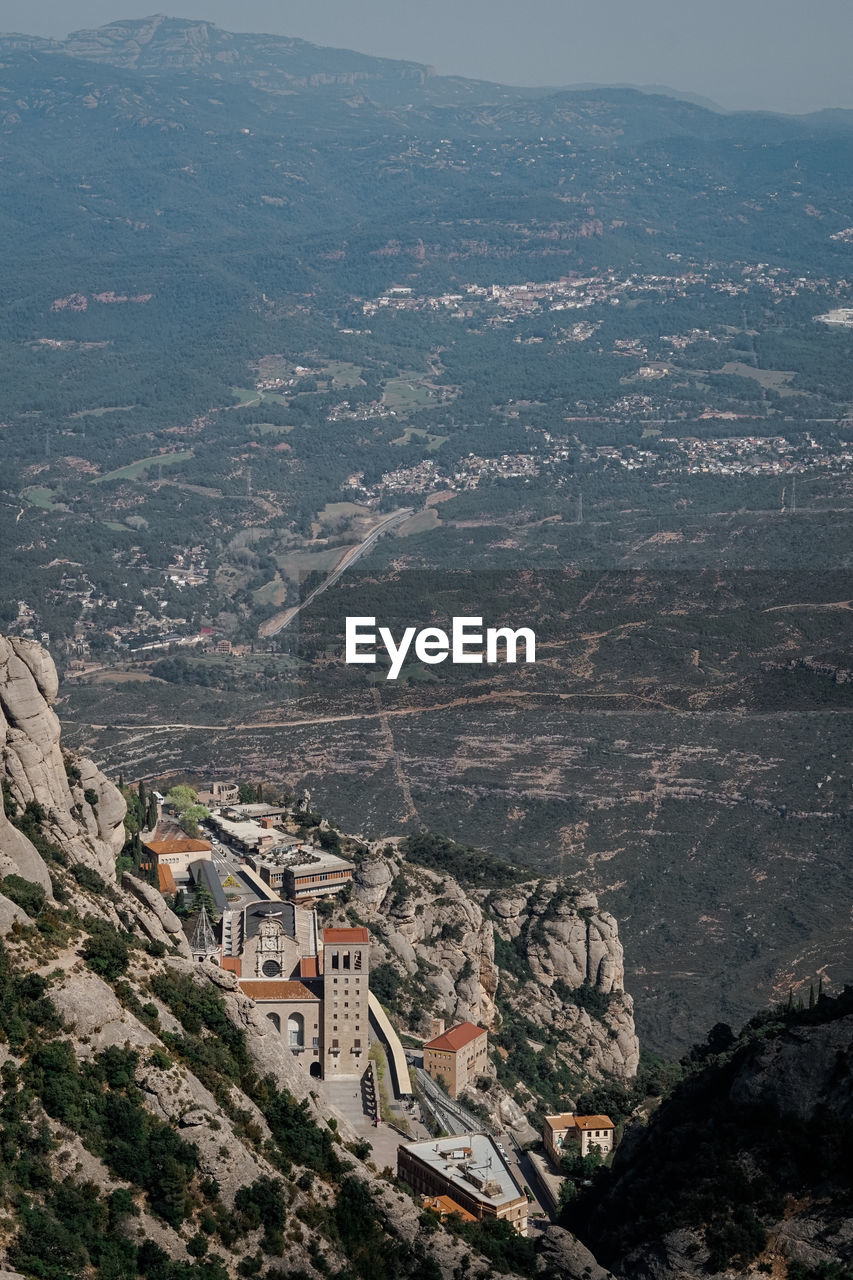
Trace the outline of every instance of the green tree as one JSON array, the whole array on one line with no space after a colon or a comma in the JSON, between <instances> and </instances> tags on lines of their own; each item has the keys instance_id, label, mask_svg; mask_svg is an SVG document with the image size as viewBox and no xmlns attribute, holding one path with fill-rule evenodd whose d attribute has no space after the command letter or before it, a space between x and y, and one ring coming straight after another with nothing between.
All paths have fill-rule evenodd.
<instances>
[{"instance_id":1,"label":"green tree","mask_svg":"<svg viewBox=\"0 0 853 1280\"><path fill-rule=\"evenodd\" d=\"M89 968L99 975L108 979L113 979L125 973L129 965L130 947L126 938L107 922L88 918L87 925L91 934L82 947L82 954Z\"/></svg>"},{"instance_id":2,"label":"green tree","mask_svg":"<svg viewBox=\"0 0 853 1280\"><path fill-rule=\"evenodd\" d=\"M179 784L171 788L167 794L166 798L166 802L180 813L197 802L197 794L189 785Z\"/></svg>"},{"instance_id":3,"label":"green tree","mask_svg":"<svg viewBox=\"0 0 853 1280\"><path fill-rule=\"evenodd\" d=\"M0 891L30 916L34 918L39 915L46 901L46 894L43 887L16 874L12 874L0 880Z\"/></svg>"},{"instance_id":4,"label":"green tree","mask_svg":"<svg viewBox=\"0 0 853 1280\"><path fill-rule=\"evenodd\" d=\"M193 804L184 809L180 816L181 824L185 832L192 837L198 837L200 830L199 823L205 818L209 816L209 811L205 806L198 804Z\"/></svg>"},{"instance_id":5,"label":"green tree","mask_svg":"<svg viewBox=\"0 0 853 1280\"><path fill-rule=\"evenodd\" d=\"M156 827L159 815L159 810L156 798L152 792L149 796L148 801L146 819L146 826L150 831Z\"/></svg>"}]
</instances>

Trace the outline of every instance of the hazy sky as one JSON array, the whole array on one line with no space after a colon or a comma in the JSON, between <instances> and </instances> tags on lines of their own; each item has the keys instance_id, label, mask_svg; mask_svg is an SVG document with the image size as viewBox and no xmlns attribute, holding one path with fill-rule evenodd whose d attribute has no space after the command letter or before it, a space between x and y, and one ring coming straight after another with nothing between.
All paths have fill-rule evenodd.
<instances>
[{"instance_id":1,"label":"hazy sky","mask_svg":"<svg viewBox=\"0 0 853 1280\"><path fill-rule=\"evenodd\" d=\"M206 18L227 29L276 32L366 52L430 63L439 71L519 84L619 83L664 84L714 99L725 106L801 112L827 106L853 107L853 0L300 0L176 0L170 8L164 10L179 16ZM157 11L157 0L0 0L0 29L63 37L69 30Z\"/></svg>"}]
</instances>

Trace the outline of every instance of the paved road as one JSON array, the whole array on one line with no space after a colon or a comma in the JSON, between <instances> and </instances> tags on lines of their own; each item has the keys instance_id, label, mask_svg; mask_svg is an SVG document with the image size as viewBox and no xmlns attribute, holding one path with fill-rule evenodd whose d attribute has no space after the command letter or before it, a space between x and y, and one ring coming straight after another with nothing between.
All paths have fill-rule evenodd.
<instances>
[{"instance_id":1,"label":"paved road","mask_svg":"<svg viewBox=\"0 0 853 1280\"><path fill-rule=\"evenodd\" d=\"M331 586L349 569L373 547L380 537L395 527L405 522L413 513L413 508L405 508L394 513L385 519L356 547L345 556L334 570L298 605L263 623L259 629L259 636L270 636L278 634L292 623L301 611L307 607L321 594Z\"/></svg>"},{"instance_id":2,"label":"paved road","mask_svg":"<svg viewBox=\"0 0 853 1280\"><path fill-rule=\"evenodd\" d=\"M372 1159L380 1170L389 1167L396 1172L398 1147L405 1142L429 1137L429 1132L410 1117L406 1117L412 1131L411 1138L406 1138L386 1124L374 1125L372 1114L369 1108L369 1101L359 1080L325 1080L317 1084L323 1096L349 1123L359 1136L370 1142L372 1149Z\"/></svg>"},{"instance_id":3,"label":"paved road","mask_svg":"<svg viewBox=\"0 0 853 1280\"><path fill-rule=\"evenodd\" d=\"M261 896L256 886L244 875L239 853L221 842L212 848L212 860L221 883L230 876L238 883L236 887L223 885L223 890L228 898L239 894L239 901L230 902L230 906L234 909L240 908L253 901L261 900ZM206 833L209 839L210 833Z\"/></svg>"}]
</instances>

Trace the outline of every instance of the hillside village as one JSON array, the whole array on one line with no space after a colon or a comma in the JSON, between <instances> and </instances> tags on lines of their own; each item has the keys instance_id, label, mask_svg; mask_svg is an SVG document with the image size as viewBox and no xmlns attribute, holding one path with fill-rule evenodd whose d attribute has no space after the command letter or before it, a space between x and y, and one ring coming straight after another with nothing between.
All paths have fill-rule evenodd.
<instances>
[{"instance_id":1,"label":"hillside village","mask_svg":"<svg viewBox=\"0 0 853 1280\"><path fill-rule=\"evenodd\" d=\"M189 948L197 964L218 967L259 1010L300 1067L373 1147L377 1163L390 1165L441 1217L454 1212L464 1219L505 1218L520 1235L560 1207L566 1171L583 1172L576 1162L611 1157L617 1128L609 1115L566 1112L546 1116L538 1131L496 1079L488 1028L471 1019L494 1023L495 1008L484 991L467 1003L444 1001L445 1016L425 1011L418 1026L383 1007L390 965L380 960L383 938L359 921L368 916L364 908L389 896L392 880L382 881L388 865L378 851L357 847L312 813L307 792L298 803L265 803L262 786L250 801L253 785L214 780L194 790L181 783L165 793L139 785L149 829L143 829L138 871L162 897L164 909L183 914ZM626 1076L637 1069L635 1060L620 1063Z\"/></svg>"}]
</instances>

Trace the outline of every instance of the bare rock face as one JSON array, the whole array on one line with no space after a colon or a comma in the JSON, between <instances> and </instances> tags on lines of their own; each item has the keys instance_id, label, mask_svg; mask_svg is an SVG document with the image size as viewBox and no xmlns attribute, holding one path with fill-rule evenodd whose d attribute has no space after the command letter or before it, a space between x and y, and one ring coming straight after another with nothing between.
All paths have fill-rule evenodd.
<instances>
[{"instance_id":1,"label":"bare rock face","mask_svg":"<svg viewBox=\"0 0 853 1280\"><path fill-rule=\"evenodd\" d=\"M365 906L376 908L380 906L386 896L392 881L398 869L397 865L390 860L379 856L364 861L357 869L352 881L354 902Z\"/></svg>"},{"instance_id":2,"label":"bare rock face","mask_svg":"<svg viewBox=\"0 0 853 1280\"><path fill-rule=\"evenodd\" d=\"M23 925L30 923L29 918L19 907L4 895L0 894L0 938L9 932L16 922Z\"/></svg>"},{"instance_id":3,"label":"bare rock face","mask_svg":"<svg viewBox=\"0 0 853 1280\"><path fill-rule=\"evenodd\" d=\"M600 1266L591 1252L574 1236L563 1228L553 1225L548 1227L543 1236L541 1252L537 1260L537 1270L558 1275L566 1280L612 1280L611 1273Z\"/></svg>"},{"instance_id":4,"label":"bare rock face","mask_svg":"<svg viewBox=\"0 0 853 1280\"><path fill-rule=\"evenodd\" d=\"M49 654L33 641L0 637L0 745L2 768L13 797L22 810L30 801L40 806L46 816L42 825L46 836L61 845L72 861L90 866L107 879L112 879L116 857L124 841L123 821L125 806L122 796L89 759L78 759L73 764L80 777L68 770L60 746L60 725L51 705L59 689L56 671ZM0 813L0 874L16 873L51 890L46 864L31 843Z\"/></svg>"},{"instance_id":5,"label":"bare rock face","mask_svg":"<svg viewBox=\"0 0 853 1280\"><path fill-rule=\"evenodd\" d=\"M114 1046L128 1046L141 1050L149 1049L158 1043L158 1037L122 1006L111 987L102 979L87 969L67 973L61 984L53 989L53 999L62 1012L63 1019L79 1046L79 1057L85 1058Z\"/></svg>"},{"instance_id":6,"label":"bare rock face","mask_svg":"<svg viewBox=\"0 0 853 1280\"><path fill-rule=\"evenodd\" d=\"M167 933L172 934L182 934L181 922L172 910L166 906L161 895L155 888L129 872L125 872L122 876L122 886L127 889L154 914Z\"/></svg>"},{"instance_id":7,"label":"bare rock face","mask_svg":"<svg viewBox=\"0 0 853 1280\"><path fill-rule=\"evenodd\" d=\"M488 1027L494 1023L496 1013L494 998L499 979L494 960L494 940L491 922L485 918L481 907L452 877L440 875L376 853L356 870L352 895L376 939L372 964L391 958L399 963L411 977L423 982L451 1022L469 1020Z\"/></svg>"},{"instance_id":8,"label":"bare rock face","mask_svg":"<svg viewBox=\"0 0 853 1280\"><path fill-rule=\"evenodd\" d=\"M633 1024L633 1002L624 989L624 962L617 922L610 914L601 910L595 894L578 892L558 880L545 880L511 893L504 892L490 903L497 930L527 963L532 978L508 996L516 1009L557 1033L578 1053L586 1076L626 1081L635 1075L639 1064L639 1044Z\"/></svg>"}]
</instances>

